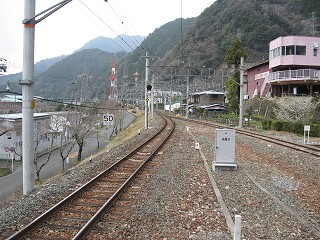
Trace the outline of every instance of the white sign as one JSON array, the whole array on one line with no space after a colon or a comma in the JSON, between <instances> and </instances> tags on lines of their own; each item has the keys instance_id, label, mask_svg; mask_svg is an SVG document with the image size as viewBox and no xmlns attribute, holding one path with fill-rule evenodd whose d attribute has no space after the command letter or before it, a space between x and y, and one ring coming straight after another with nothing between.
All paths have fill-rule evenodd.
<instances>
[{"instance_id":1,"label":"white sign","mask_svg":"<svg viewBox=\"0 0 320 240\"><path fill-rule=\"evenodd\" d=\"M104 114L103 117L103 125L107 126L109 125L113 125L114 119L114 115L112 114Z\"/></svg>"},{"instance_id":2,"label":"white sign","mask_svg":"<svg viewBox=\"0 0 320 240\"><path fill-rule=\"evenodd\" d=\"M310 125L304 125L304 144L309 144L310 142ZM306 133L307 131L307 135L306 137Z\"/></svg>"},{"instance_id":3,"label":"white sign","mask_svg":"<svg viewBox=\"0 0 320 240\"><path fill-rule=\"evenodd\" d=\"M257 80L261 79L266 78L269 76L269 72L264 72L262 73L256 74L255 76L255 80Z\"/></svg>"}]
</instances>

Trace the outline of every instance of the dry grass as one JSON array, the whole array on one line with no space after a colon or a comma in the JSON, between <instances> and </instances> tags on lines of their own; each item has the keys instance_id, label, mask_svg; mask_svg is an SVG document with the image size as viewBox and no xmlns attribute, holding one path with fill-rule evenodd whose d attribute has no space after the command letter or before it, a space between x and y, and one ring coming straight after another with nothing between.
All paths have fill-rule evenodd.
<instances>
[{"instance_id":1,"label":"dry grass","mask_svg":"<svg viewBox=\"0 0 320 240\"><path fill-rule=\"evenodd\" d=\"M132 138L135 136L144 129L144 111L139 110L135 115L137 116L137 119L127 128L119 133L110 143L106 148L108 149L112 148L121 144L127 140Z\"/></svg>"}]
</instances>

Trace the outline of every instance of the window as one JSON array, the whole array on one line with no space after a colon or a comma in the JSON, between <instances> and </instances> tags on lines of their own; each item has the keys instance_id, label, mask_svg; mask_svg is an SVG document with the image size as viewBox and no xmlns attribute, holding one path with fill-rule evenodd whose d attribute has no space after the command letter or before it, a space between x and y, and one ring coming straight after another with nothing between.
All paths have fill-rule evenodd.
<instances>
[{"instance_id":1,"label":"window","mask_svg":"<svg viewBox=\"0 0 320 240\"><path fill-rule=\"evenodd\" d=\"M273 49L270 53L270 57L273 58L286 55L306 55L306 46L298 45L290 45L288 46L284 46ZM314 48L314 50L318 50L315 48ZM316 54L315 51L314 52L314 54Z\"/></svg>"},{"instance_id":2,"label":"window","mask_svg":"<svg viewBox=\"0 0 320 240\"><path fill-rule=\"evenodd\" d=\"M296 46L296 55L306 55L306 46Z\"/></svg>"},{"instance_id":3,"label":"window","mask_svg":"<svg viewBox=\"0 0 320 240\"><path fill-rule=\"evenodd\" d=\"M318 50L319 49L315 48L313 50L313 56L317 56L318 54Z\"/></svg>"},{"instance_id":4,"label":"window","mask_svg":"<svg viewBox=\"0 0 320 240\"><path fill-rule=\"evenodd\" d=\"M295 46L293 45L289 45L291 46L286 46L286 55L294 55L295 53Z\"/></svg>"}]
</instances>

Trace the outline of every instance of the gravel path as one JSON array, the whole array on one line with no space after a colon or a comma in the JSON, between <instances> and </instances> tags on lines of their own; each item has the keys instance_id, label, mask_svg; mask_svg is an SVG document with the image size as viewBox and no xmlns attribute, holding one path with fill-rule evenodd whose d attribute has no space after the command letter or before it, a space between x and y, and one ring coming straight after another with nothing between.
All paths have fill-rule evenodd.
<instances>
[{"instance_id":1,"label":"gravel path","mask_svg":"<svg viewBox=\"0 0 320 240\"><path fill-rule=\"evenodd\" d=\"M242 239L320 239L320 196L319 192L320 186L319 171L320 163L320 159L306 154L287 149L282 147L270 145L265 142L237 135L236 157L241 167L236 171L216 171L212 172L213 176L216 181L224 199L232 216L237 214L242 216ZM193 125L190 129L200 143L204 154L210 163L214 158L214 142L215 136L213 130L206 127ZM284 209L280 203L287 205L289 209ZM253 178L251 179L245 174L247 173ZM281 137L287 139L283 133ZM254 180L261 188L254 184ZM293 139L292 134L288 138ZM293 140L298 141L298 137ZM273 194L273 198L268 193Z\"/></svg>"},{"instance_id":2,"label":"gravel path","mask_svg":"<svg viewBox=\"0 0 320 240\"><path fill-rule=\"evenodd\" d=\"M143 179L137 179L137 185L131 186L136 189L132 196L128 194L123 197L122 203L126 203L126 199L130 199L130 204L122 209L128 221L124 222L113 221L107 215L104 220L108 227L102 222L88 239L232 239L231 234L232 230L228 226L225 213L216 196L205 165L211 166L214 155L214 129L178 120L177 129L170 140L171 146L166 145L154 159L148 168L151 173ZM302 153L298 153L279 147L273 146L269 147L266 143L245 137L237 136L237 161L241 164L237 171L215 171L210 173L217 184L225 203L232 218L237 214L242 216L242 239L320 239L314 232L320 231L320 202L318 190L320 186L319 171L320 160ZM148 131L142 131L140 135L112 149L107 153L95 156L92 163L85 161L65 174L52 179L37 189L30 195L13 199L11 204L1 209L0 222L0 232L18 229L26 221L37 216L47 208L87 180L104 165L110 164L131 149L137 141L140 141L158 129L162 122L157 120ZM200 143L200 151L195 149L195 141ZM283 208L277 199L288 206L288 209ZM186 131L186 126L190 128L190 133ZM273 194L276 198L272 198L268 193ZM261 188L254 184L253 179ZM254 179L248 178L247 173Z\"/></svg>"}]
</instances>

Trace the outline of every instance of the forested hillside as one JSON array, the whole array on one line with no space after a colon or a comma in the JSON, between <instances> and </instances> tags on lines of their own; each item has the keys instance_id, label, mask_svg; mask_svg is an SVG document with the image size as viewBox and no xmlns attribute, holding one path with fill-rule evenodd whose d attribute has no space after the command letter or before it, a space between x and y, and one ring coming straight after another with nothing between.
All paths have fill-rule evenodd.
<instances>
[{"instance_id":1,"label":"forested hillside","mask_svg":"<svg viewBox=\"0 0 320 240\"><path fill-rule=\"evenodd\" d=\"M108 80L110 83L110 76L112 61L120 61L127 54L123 52L117 53L110 53L95 49L83 50L67 57L54 65L36 78L36 83L35 94L41 96L57 98L70 98L74 88L78 88L76 92L80 95L83 81L81 81L84 76L83 73L88 75L89 94L91 98L107 96L109 87L107 84Z\"/></svg>"},{"instance_id":2,"label":"forested hillside","mask_svg":"<svg viewBox=\"0 0 320 240\"><path fill-rule=\"evenodd\" d=\"M86 71L90 76L90 87L91 97L106 96L110 83L111 63L114 59L117 63L119 85L123 80L123 76L128 76L129 81L137 70L142 80L145 73L145 55L148 51L150 55L150 65L169 65L174 66L189 59L192 67L201 67L205 66L214 70L222 67L228 49L232 41L236 36L240 37L248 56L245 62L251 65L263 62L268 59L268 45L270 41L280 36L293 35L311 35L313 26L316 34L319 35L320 17L320 0L216 0L211 6L204 10L202 14L196 18L188 19L177 19L158 28L152 33L147 36L140 46L129 54L123 53L113 54L97 50L86 50L77 52L70 56L66 57L41 74L36 80L36 94L47 97L61 97L70 96L74 87L71 83L76 81L78 77ZM312 23L312 16L316 20Z\"/></svg>"},{"instance_id":3,"label":"forested hillside","mask_svg":"<svg viewBox=\"0 0 320 240\"><path fill-rule=\"evenodd\" d=\"M189 57L194 65L199 66L209 66L215 69L223 64L226 52L229 47L232 40L237 36L239 36L248 53L248 58L246 61L252 63L258 63L268 59L268 45L270 41L280 36L291 35L310 35L311 27L311 14L309 11L314 7L319 5L320 1L296 0L217 0L212 6L208 8L198 17L194 26L188 33L183 44L183 49L179 43L175 48L171 57L171 62L175 62L181 59Z\"/></svg>"}]
</instances>

